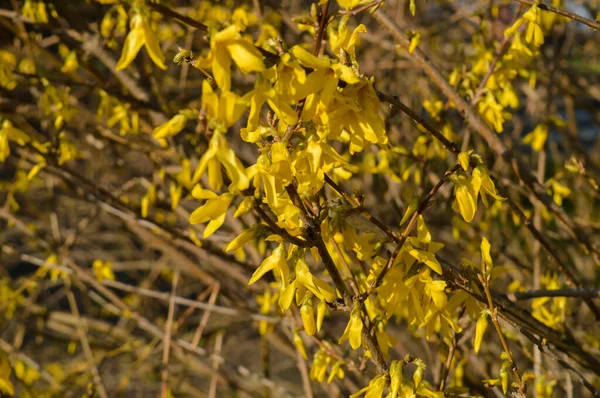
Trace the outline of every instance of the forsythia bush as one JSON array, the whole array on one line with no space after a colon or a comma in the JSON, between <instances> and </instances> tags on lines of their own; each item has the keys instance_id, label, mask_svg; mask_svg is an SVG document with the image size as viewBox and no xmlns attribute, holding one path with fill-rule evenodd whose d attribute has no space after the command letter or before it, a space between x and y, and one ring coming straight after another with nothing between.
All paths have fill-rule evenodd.
<instances>
[{"instance_id":1,"label":"forsythia bush","mask_svg":"<svg viewBox=\"0 0 600 398\"><path fill-rule=\"evenodd\" d=\"M0 162L0 228L0 395L25 397L46 396L348 396L353 397L600 396L600 205L598 139L600 25L592 16L600 10L598 1L530 0L491 2L328 0L303 1L13 0L0 10Z\"/></svg>"}]
</instances>

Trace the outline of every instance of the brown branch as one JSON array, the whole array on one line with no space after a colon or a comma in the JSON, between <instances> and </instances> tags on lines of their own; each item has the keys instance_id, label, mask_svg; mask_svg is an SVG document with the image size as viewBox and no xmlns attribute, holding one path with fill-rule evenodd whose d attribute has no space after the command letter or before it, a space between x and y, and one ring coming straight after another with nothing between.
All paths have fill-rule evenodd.
<instances>
[{"instance_id":1,"label":"brown branch","mask_svg":"<svg viewBox=\"0 0 600 398\"><path fill-rule=\"evenodd\" d=\"M220 361L213 357L212 365L212 369L214 372L211 378L210 382L209 393L208 398L216 398L217 394L217 377L218 373L217 372L220 366ZM214 355L221 355L222 343L223 343L224 331L219 331L216 336L214 350Z\"/></svg>"},{"instance_id":2,"label":"brown branch","mask_svg":"<svg viewBox=\"0 0 600 398\"><path fill-rule=\"evenodd\" d=\"M592 29L600 31L600 21L596 20L596 21L586 18L574 13L543 3L538 0L513 0L515 1L524 4L532 6L536 4L540 9L554 13L563 16L581 23L586 25Z\"/></svg>"},{"instance_id":3,"label":"brown branch","mask_svg":"<svg viewBox=\"0 0 600 398\"><path fill-rule=\"evenodd\" d=\"M320 18L316 24L317 24L316 29L315 38L313 44L313 48L312 52L314 55L318 55L320 51L322 45L324 34L327 24L327 18L330 0L326 0L321 7Z\"/></svg>"},{"instance_id":4,"label":"brown branch","mask_svg":"<svg viewBox=\"0 0 600 398\"><path fill-rule=\"evenodd\" d=\"M255 211L258 215L269 227L273 233L278 235L299 247L307 247L309 243L304 240L294 236L290 235L288 231L283 228L279 227L275 222L261 207L259 203L257 203L254 208Z\"/></svg>"},{"instance_id":5,"label":"brown branch","mask_svg":"<svg viewBox=\"0 0 600 398\"><path fill-rule=\"evenodd\" d=\"M600 289L587 289L567 288L563 288L565 289L548 290L543 289L523 292L512 293L506 296L511 300L527 300L544 297L557 297L600 298Z\"/></svg>"},{"instance_id":6,"label":"brown branch","mask_svg":"<svg viewBox=\"0 0 600 398\"><path fill-rule=\"evenodd\" d=\"M400 239L395 232L389 228L382 222L367 211L359 202L359 201L353 198L342 190L335 181L333 181L326 173L324 176L325 182L341 196L345 199L348 204L350 204L353 208L358 210L372 223L377 227L384 233L393 241L397 241Z\"/></svg>"},{"instance_id":7,"label":"brown branch","mask_svg":"<svg viewBox=\"0 0 600 398\"><path fill-rule=\"evenodd\" d=\"M525 398L527 393L526 385L523 381L517 365L514 359L512 352L509 347L501 327L498 321L497 312L493 300L490 288L490 284L485 271L484 275L480 275L480 280L484 288L485 295L487 300L487 305L490 311L490 317L501 342L503 348L506 353L511 364L512 370L516 378L519 385L519 396Z\"/></svg>"},{"instance_id":8,"label":"brown branch","mask_svg":"<svg viewBox=\"0 0 600 398\"><path fill-rule=\"evenodd\" d=\"M197 327L192 340L192 346L198 346L202 337L205 328L208 323L208 321L212 312L209 308L204 313ZM220 285L217 281L216 283L212 285L209 300L207 304L214 307L220 290Z\"/></svg>"},{"instance_id":9,"label":"brown branch","mask_svg":"<svg viewBox=\"0 0 600 398\"><path fill-rule=\"evenodd\" d=\"M161 4L156 3L152 2L147 2L147 5L155 11L169 18L175 19L187 25L195 28L203 32L208 32L207 26L199 22L194 19L181 14Z\"/></svg>"},{"instance_id":10,"label":"brown branch","mask_svg":"<svg viewBox=\"0 0 600 398\"><path fill-rule=\"evenodd\" d=\"M380 101L385 101L391 105L393 110L397 108L410 117L418 124L422 126L449 151L457 155L461 152L458 146L453 142L447 139L443 134L443 133L436 128L429 122L425 119L421 117L409 107L400 101L398 97L387 94L377 90L377 94Z\"/></svg>"}]
</instances>

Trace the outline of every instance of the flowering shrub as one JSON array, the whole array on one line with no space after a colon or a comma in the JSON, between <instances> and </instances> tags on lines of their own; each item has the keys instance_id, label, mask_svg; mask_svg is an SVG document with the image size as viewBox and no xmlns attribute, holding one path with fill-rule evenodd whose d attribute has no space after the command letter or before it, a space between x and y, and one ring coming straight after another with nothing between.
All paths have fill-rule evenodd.
<instances>
[{"instance_id":1,"label":"flowering shrub","mask_svg":"<svg viewBox=\"0 0 600 398\"><path fill-rule=\"evenodd\" d=\"M598 56L598 21L567 11L565 2L520 1L495 3L344 1L289 2L105 0L70 2L26 0L0 12L9 40L0 51L0 83L3 93L0 134L2 220L5 233L2 240L0 393L12 396L63 396L68 391L102 397L139 392L163 396L225 396L239 392L248 396L454 397L505 394L517 397L599 393L600 357L598 289L600 258L598 219L598 158L578 139L583 129L577 114L588 112L597 124L598 64L582 65L576 61Z\"/></svg>"}]
</instances>

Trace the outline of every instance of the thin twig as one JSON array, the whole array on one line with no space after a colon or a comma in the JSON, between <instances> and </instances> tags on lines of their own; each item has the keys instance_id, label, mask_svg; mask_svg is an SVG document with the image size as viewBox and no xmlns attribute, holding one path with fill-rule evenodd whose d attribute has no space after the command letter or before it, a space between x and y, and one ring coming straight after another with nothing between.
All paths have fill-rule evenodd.
<instances>
[{"instance_id":1,"label":"thin twig","mask_svg":"<svg viewBox=\"0 0 600 398\"><path fill-rule=\"evenodd\" d=\"M221 352L224 334L224 331L219 331L216 335L214 350L215 357L213 359L212 365L213 375L210 381L209 393L208 398L216 398L217 394L217 378L216 376L220 365L220 361L216 359L216 356L220 356Z\"/></svg>"},{"instance_id":2,"label":"thin twig","mask_svg":"<svg viewBox=\"0 0 600 398\"><path fill-rule=\"evenodd\" d=\"M600 289L587 289L567 288L562 289L550 290L541 289L543 290L535 290L508 294L507 297L513 301L528 300L536 298L549 297L575 297L582 298L580 297L593 298L600 298Z\"/></svg>"},{"instance_id":3,"label":"thin twig","mask_svg":"<svg viewBox=\"0 0 600 398\"><path fill-rule=\"evenodd\" d=\"M169 375L168 368L170 349L173 322L175 310L175 303L176 291L179 280L180 273L179 271L175 271L172 282L172 287L169 302L169 307L167 321L165 327L165 338L163 342L163 348L161 376L161 398L168 398L168 377Z\"/></svg>"},{"instance_id":4,"label":"thin twig","mask_svg":"<svg viewBox=\"0 0 600 398\"><path fill-rule=\"evenodd\" d=\"M520 3L532 6L537 4L540 9L554 13L582 23L595 30L600 30L600 22L596 20L596 21L586 18L574 13L543 3L538 0L513 0Z\"/></svg>"},{"instance_id":5,"label":"thin twig","mask_svg":"<svg viewBox=\"0 0 600 398\"><path fill-rule=\"evenodd\" d=\"M147 5L155 11L167 17L175 19L185 24L195 28L203 32L208 32L207 26L191 18L181 14L161 4L153 2L147 2Z\"/></svg>"},{"instance_id":6,"label":"thin twig","mask_svg":"<svg viewBox=\"0 0 600 398\"><path fill-rule=\"evenodd\" d=\"M271 323L276 323L280 321L279 319L261 314L253 314L230 308L219 306L214 304L206 303L178 296L174 296L175 304L181 305L185 305L190 307L234 317L242 317L246 316L255 321L263 321ZM167 302L169 301L169 294L126 284L118 281L104 280L102 284L115 289L131 292L158 299Z\"/></svg>"},{"instance_id":7,"label":"thin twig","mask_svg":"<svg viewBox=\"0 0 600 398\"><path fill-rule=\"evenodd\" d=\"M192 342L191 341L192 346L198 346L203 334L203 332L207 324L210 317L211 311L207 310L203 315L193 337ZM212 285L211 292L209 299L208 305L214 306L220 290L220 283L216 283Z\"/></svg>"},{"instance_id":8,"label":"thin twig","mask_svg":"<svg viewBox=\"0 0 600 398\"><path fill-rule=\"evenodd\" d=\"M489 280L485 274L479 279L483 284L488 306L490 311L490 317L494 325L504 350L506 353L511 364L512 370L516 378L519 385L519 393L522 398L526 397L527 391L526 386L522 379L516 363L507 342L498 320L497 313L492 297Z\"/></svg>"},{"instance_id":9,"label":"thin twig","mask_svg":"<svg viewBox=\"0 0 600 398\"><path fill-rule=\"evenodd\" d=\"M92 351L91 350L83 322L82 322L75 297L69 285L67 291L67 296L71 310L77 321L77 329L84 354L94 381L98 395L102 398L107 398L108 396L104 386Z\"/></svg>"}]
</instances>

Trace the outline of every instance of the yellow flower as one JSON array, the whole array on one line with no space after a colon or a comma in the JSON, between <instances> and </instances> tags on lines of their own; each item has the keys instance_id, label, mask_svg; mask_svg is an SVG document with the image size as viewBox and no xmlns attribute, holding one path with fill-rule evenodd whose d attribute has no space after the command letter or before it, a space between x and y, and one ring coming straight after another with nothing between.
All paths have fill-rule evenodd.
<instances>
[{"instance_id":1,"label":"yellow flower","mask_svg":"<svg viewBox=\"0 0 600 398\"><path fill-rule=\"evenodd\" d=\"M419 32L413 33L415 32L411 32L411 34L409 34L410 39L410 43L409 47L408 52L411 53L416 49L420 42L421 38L421 34Z\"/></svg>"},{"instance_id":2,"label":"yellow flower","mask_svg":"<svg viewBox=\"0 0 600 398\"><path fill-rule=\"evenodd\" d=\"M300 312L303 325L306 333L310 336L314 335L316 333L317 327L316 329L315 317L312 298L307 298L300 308Z\"/></svg>"},{"instance_id":3,"label":"yellow flower","mask_svg":"<svg viewBox=\"0 0 600 398\"><path fill-rule=\"evenodd\" d=\"M225 129L233 125L241 116L246 109L246 104L244 100L232 92L223 90L220 96L215 92L210 84L207 80L204 80L202 87L202 104L206 109L208 116L221 123Z\"/></svg>"},{"instance_id":4,"label":"yellow flower","mask_svg":"<svg viewBox=\"0 0 600 398\"><path fill-rule=\"evenodd\" d=\"M9 140L15 142L21 146L23 146L30 141L29 136L21 130L13 127L12 123L8 120L4 120L0 128L0 162L4 162L5 159L10 155L10 151Z\"/></svg>"},{"instance_id":5,"label":"yellow flower","mask_svg":"<svg viewBox=\"0 0 600 398\"><path fill-rule=\"evenodd\" d=\"M522 18L529 22L527 26L526 33L526 41L533 44L536 48L540 46L544 43L543 33L540 25L541 23L541 12L538 6L534 4L528 11L524 13Z\"/></svg>"},{"instance_id":6,"label":"yellow flower","mask_svg":"<svg viewBox=\"0 0 600 398\"><path fill-rule=\"evenodd\" d=\"M110 280L114 280L115 276L113 271L111 262L105 262L101 260L95 260L92 265L97 281L101 282L106 279Z\"/></svg>"},{"instance_id":7,"label":"yellow flower","mask_svg":"<svg viewBox=\"0 0 600 398\"><path fill-rule=\"evenodd\" d=\"M289 162L285 157L287 150L284 152L281 146L276 146L276 156L270 160L267 154L261 154L258 158L256 164L248 167L248 178L254 178L254 186L259 187L261 183L264 191L264 199L271 209L278 217L278 226L285 228L293 235L295 236L301 233L300 228L302 224L300 217L300 209L294 205L286 191L285 186L290 184L291 180L284 180L280 177L285 177L285 164ZM276 174L278 170L280 174Z\"/></svg>"},{"instance_id":8,"label":"yellow flower","mask_svg":"<svg viewBox=\"0 0 600 398\"><path fill-rule=\"evenodd\" d=\"M490 311L484 310L481 314L479 318L476 323L475 334L473 345L475 353L478 353L479 349L480 349L484 334L486 330L488 325L488 320L487 318Z\"/></svg>"},{"instance_id":9,"label":"yellow flower","mask_svg":"<svg viewBox=\"0 0 600 398\"><path fill-rule=\"evenodd\" d=\"M501 133L503 130L504 117L502 104L500 105L492 94L488 92L484 100L479 103L478 108L479 112L483 118L489 125L493 126L497 133Z\"/></svg>"},{"instance_id":10,"label":"yellow flower","mask_svg":"<svg viewBox=\"0 0 600 398\"><path fill-rule=\"evenodd\" d=\"M185 126L188 120L184 115L178 114L162 125L159 126L154 129L153 134L154 138L161 139L178 134Z\"/></svg>"},{"instance_id":11,"label":"yellow flower","mask_svg":"<svg viewBox=\"0 0 600 398\"><path fill-rule=\"evenodd\" d=\"M217 84L222 91L230 91L231 85L231 61L233 60L243 73L247 74L251 72L263 72L265 68L261 54L253 45L250 41L243 39L240 33L240 26L236 25L232 25L215 34L211 38L211 48L206 58L199 58L194 62L193 66L199 69L204 69L211 68L214 77Z\"/></svg>"},{"instance_id":12,"label":"yellow flower","mask_svg":"<svg viewBox=\"0 0 600 398\"><path fill-rule=\"evenodd\" d=\"M303 259L298 259L295 270L296 272L296 282L304 287L319 299L329 302L333 302L336 298L335 291L330 285L311 274L307 264Z\"/></svg>"},{"instance_id":13,"label":"yellow flower","mask_svg":"<svg viewBox=\"0 0 600 398\"><path fill-rule=\"evenodd\" d=\"M360 4L362 0L337 0L337 1L339 5L347 10L351 10L356 7Z\"/></svg>"},{"instance_id":14,"label":"yellow flower","mask_svg":"<svg viewBox=\"0 0 600 398\"><path fill-rule=\"evenodd\" d=\"M59 155L58 164L61 165L68 161L76 159L81 157L81 154L78 148L68 140L66 135L63 131L59 135Z\"/></svg>"},{"instance_id":15,"label":"yellow flower","mask_svg":"<svg viewBox=\"0 0 600 398\"><path fill-rule=\"evenodd\" d=\"M460 174L454 179L455 187L455 200L454 205L459 211L466 222L471 222L477 210L477 197L472 184L464 174Z\"/></svg>"},{"instance_id":16,"label":"yellow flower","mask_svg":"<svg viewBox=\"0 0 600 398\"><path fill-rule=\"evenodd\" d=\"M515 34L520 27L525 23L527 23L525 38L528 43L532 43L536 47L541 46L544 42L543 32L540 25L541 23L541 12L536 3L531 8L522 15L512 26L505 30L505 36L509 36Z\"/></svg>"},{"instance_id":17,"label":"yellow flower","mask_svg":"<svg viewBox=\"0 0 600 398\"><path fill-rule=\"evenodd\" d=\"M227 174L232 181L233 188L241 191L247 189L249 185L249 181L244 168L241 162L230 147L226 139L222 133L215 131L209 143L209 147L200 160L192 179L192 183L197 183L208 169L208 179L210 187L218 191L223 186L223 180L221 172L221 164L225 169Z\"/></svg>"},{"instance_id":18,"label":"yellow flower","mask_svg":"<svg viewBox=\"0 0 600 398\"><path fill-rule=\"evenodd\" d=\"M25 0L22 10L23 16L32 20L37 23L48 23L48 19L45 2L43 1Z\"/></svg>"},{"instance_id":19,"label":"yellow flower","mask_svg":"<svg viewBox=\"0 0 600 398\"><path fill-rule=\"evenodd\" d=\"M327 305L325 300L321 299L317 305L316 327L316 328L319 332L321 329L325 314L327 309Z\"/></svg>"},{"instance_id":20,"label":"yellow flower","mask_svg":"<svg viewBox=\"0 0 600 398\"><path fill-rule=\"evenodd\" d=\"M356 303L351 313L350 319L342 336L337 343L340 344L348 338L352 348L356 350L361 346L362 338L362 331L363 325L361 317L361 306ZM354 396L358 396L360 392L353 395ZM365 389L360 391L366 391Z\"/></svg>"},{"instance_id":21,"label":"yellow flower","mask_svg":"<svg viewBox=\"0 0 600 398\"><path fill-rule=\"evenodd\" d=\"M514 35L513 41L512 41L510 49L513 51L523 54L529 57L533 56L533 52L522 42L521 38L521 34L517 31Z\"/></svg>"},{"instance_id":22,"label":"yellow flower","mask_svg":"<svg viewBox=\"0 0 600 398\"><path fill-rule=\"evenodd\" d=\"M488 208L488 203L486 195L489 195L495 199L500 201L505 200L498 192L493 181L490 177L488 169L484 165L479 165L473 170L472 175L471 183L475 194L475 199L480 192L483 203Z\"/></svg>"},{"instance_id":23,"label":"yellow flower","mask_svg":"<svg viewBox=\"0 0 600 398\"><path fill-rule=\"evenodd\" d=\"M390 369L390 379L391 381L389 389L390 391L390 398L397 398L403 381L403 374L404 362L402 361L396 360L391 362Z\"/></svg>"},{"instance_id":24,"label":"yellow flower","mask_svg":"<svg viewBox=\"0 0 600 398\"><path fill-rule=\"evenodd\" d=\"M529 144L534 150L538 152L542 151L544 147L548 137L549 128L547 123L542 123L537 125L534 130L525 136L522 141L525 144Z\"/></svg>"},{"instance_id":25,"label":"yellow flower","mask_svg":"<svg viewBox=\"0 0 600 398\"><path fill-rule=\"evenodd\" d=\"M17 83L15 82L13 70L17 64L17 61L15 55L8 51L0 50L0 86L5 88L11 90L15 88Z\"/></svg>"},{"instance_id":26,"label":"yellow flower","mask_svg":"<svg viewBox=\"0 0 600 398\"><path fill-rule=\"evenodd\" d=\"M282 242L260 265L253 274L247 285L251 285L258 281L266 272L276 269L281 280L284 284L288 284L289 272L289 268L287 264L285 253L285 247Z\"/></svg>"},{"instance_id":27,"label":"yellow flower","mask_svg":"<svg viewBox=\"0 0 600 398\"><path fill-rule=\"evenodd\" d=\"M125 69L135 58L142 46L144 46L150 57L155 64L162 69L168 69L164 63L165 58L160 47L157 37L147 21L141 15L137 14L131 19L131 29L125 40L121 56L115 68L119 71Z\"/></svg>"},{"instance_id":28,"label":"yellow flower","mask_svg":"<svg viewBox=\"0 0 600 398\"><path fill-rule=\"evenodd\" d=\"M203 189L198 185L192 190L192 195L197 199L206 200L205 204L194 211L190 216L189 220L191 224L197 224L209 222L203 234L203 238L207 238L220 228L225 221L226 213L233 198L232 193L225 193L221 195L218 195L211 191Z\"/></svg>"},{"instance_id":29,"label":"yellow flower","mask_svg":"<svg viewBox=\"0 0 600 398\"><path fill-rule=\"evenodd\" d=\"M264 226L263 224L256 224L251 227L245 230L227 245L225 252L228 252L236 250L252 240L257 234Z\"/></svg>"},{"instance_id":30,"label":"yellow flower","mask_svg":"<svg viewBox=\"0 0 600 398\"><path fill-rule=\"evenodd\" d=\"M328 121L330 129L329 138L338 138L347 140L350 144L349 150L351 154L362 151L368 143L384 145L388 142L383 121L379 114L379 100L371 83L366 81L362 81L357 84L349 84L343 90L335 92L333 101L327 109L327 113L320 116L324 124Z\"/></svg>"},{"instance_id":31,"label":"yellow flower","mask_svg":"<svg viewBox=\"0 0 600 398\"><path fill-rule=\"evenodd\" d=\"M553 194L553 199L555 203L559 206L562 206L563 198L568 197L572 193L571 189L566 186L561 184L557 181L553 179L552 179L548 182L550 182L552 188Z\"/></svg>"},{"instance_id":32,"label":"yellow flower","mask_svg":"<svg viewBox=\"0 0 600 398\"><path fill-rule=\"evenodd\" d=\"M321 129L315 134L311 134L305 145L301 145L306 149L296 149L290 159L292 165L295 171L295 176L298 182L297 192L302 196L306 194L316 194L322 187L324 183L324 175L333 169L347 163L327 142L325 129Z\"/></svg>"},{"instance_id":33,"label":"yellow flower","mask_svg":"<svg viewBox=\"0 0 600 398\"><path fill-rule=\"evenodd\" d=\"M383 394L386 384L386 377L382 375L378 375L370 381L368 386L362 389L356 393L350 395L350 398L355 398L359 397L365 393L365 398L381 398Z\"/></svg>"},{"instance_id":34,"label":"yellow flower","mask_svg":"<svg viewBox=\"0 0 600 398\"><path fill-rule=\"evenodd\" d=\"M333 52L336 56L340 56L340 51L343 50L350 56L350 61L355 61L355 47L360 38L359 34L367 31L366 27L362 24L358 25L351 33L347 26L350 15L346 14L341 19L336 32L333 28L329 30L329 38Z\"/></svg>"}]
</instances>

